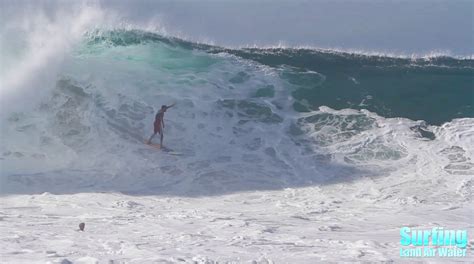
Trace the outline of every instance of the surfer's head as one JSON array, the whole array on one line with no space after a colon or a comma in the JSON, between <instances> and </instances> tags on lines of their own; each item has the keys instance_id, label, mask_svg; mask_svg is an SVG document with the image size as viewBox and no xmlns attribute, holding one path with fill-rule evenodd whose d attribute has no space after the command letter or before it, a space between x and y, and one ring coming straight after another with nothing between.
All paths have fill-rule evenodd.
<instances>
[{"instance_id":1,"label":"surfer's head","mask_svg":"<svg viewBox=\"0 0 474 264\"><path fill-rule=\"evenodd\" d=\"M162 105L161 109L162 111L166 111L167 110L167 106L166 105Z\"/></svg>"}]
</instances>

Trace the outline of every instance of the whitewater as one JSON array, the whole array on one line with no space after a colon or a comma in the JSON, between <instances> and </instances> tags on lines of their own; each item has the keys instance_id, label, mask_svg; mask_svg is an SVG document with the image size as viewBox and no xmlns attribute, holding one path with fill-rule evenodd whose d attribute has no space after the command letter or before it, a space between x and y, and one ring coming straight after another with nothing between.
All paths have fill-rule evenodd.
<instances>
[{"instance_id":1,"label":"whitewater","mask_svg":"<svg viewBox=\"0 0 474 264\"><path fill-rule=\"evenodd\" d=\"M227 263L403 262L399 255L400 226L430 229L433 225L473 231L474 141L473 83L474 63L472 59L441 56L408 58L301 48L260 48L236 49L195 42L137 26L108 26L102 10L86 9L60 24L53 24L41 17L29 22L29 34L16 36L29 41L20 45L12 39L14 28L2 30L1 85L0 206L1 258L3 263ZM154 116L161 106L173 102L177 105L167 111L164 144L177 154L172 155L144 144L153 131ZM467 257L451 261L472 262L474 241L469 237ZM85 232L78 231L78 223L85 223ZM45 31L34 26L48 24ZM437 84L426 82L431 77Z\"/></svg>"}]
</instances>

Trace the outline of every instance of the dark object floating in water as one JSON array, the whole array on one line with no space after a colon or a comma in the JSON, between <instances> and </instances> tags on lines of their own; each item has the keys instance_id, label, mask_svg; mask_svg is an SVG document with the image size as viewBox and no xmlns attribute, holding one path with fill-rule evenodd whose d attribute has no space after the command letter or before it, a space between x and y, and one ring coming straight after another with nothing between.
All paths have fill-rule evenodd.
<instances>
[{"instance_id":1,"label":"dark object floating in water","mask_svg":"<svg viewBox=\"0 0 474 264\"><path fill-rule=\"evenodd\" d=\"M431 140L434 140L436 137L434 133L430 131L428 131L426 127L421 125L417 125L409 128L414 132L418 132L421 137Z\"/></svg>"},{"instance_id":2,"label":"dark object floating in water","mask_svg":"<svg viewBox=\"0 0 474 264\"><path fill-rule=\"evenodd\" d=\"M84 231L85 225L85 223L80 223L79 225L79 229L80 231Z\"/></svg>"}]
</instances>

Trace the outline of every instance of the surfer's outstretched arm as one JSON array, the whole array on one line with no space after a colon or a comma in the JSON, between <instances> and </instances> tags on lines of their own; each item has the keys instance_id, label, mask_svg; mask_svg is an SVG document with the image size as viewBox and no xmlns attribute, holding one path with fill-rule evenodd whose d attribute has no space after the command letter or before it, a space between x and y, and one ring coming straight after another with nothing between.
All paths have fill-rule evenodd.
<instances>
[{"instance_id":1,"label":"surfer's outstretched arm","mask_svg":"<svg viewBox=\"0 0 474 264\"><path fill-rule=\"evenodd\" d=\"M175 103L172 104L168 106L167 107L167 108L171 108L172 107L177 104Z\"/></svg>"}]
</instances>

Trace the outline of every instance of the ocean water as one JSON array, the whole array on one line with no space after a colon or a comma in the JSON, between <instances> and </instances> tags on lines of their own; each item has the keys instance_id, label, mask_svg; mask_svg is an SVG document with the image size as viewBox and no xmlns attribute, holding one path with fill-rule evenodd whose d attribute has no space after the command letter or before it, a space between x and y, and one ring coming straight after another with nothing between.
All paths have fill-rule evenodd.
<instances>
[{"instance_id":1,"label":"ocean water","mask_svg":"<svg viewBox=\"0 0 474 264\"><path fill-rule=\"evenodd\" d=\"M474 60L440 56L407 58L312 49L266 48L232 49L197 43L142 30L97 30L85 33L63 58L55 73L37 80L36 93L30 88L24 97L12 97L13 106L2 114L1 168L3 192L14 193L47 191L65 193L81 190L180 195L210 195L253 190L268 190L351 181L361 177L392 177L405 171L424 171L428 174L447 175L473 175L474 112L473 99ZM164 144L180 155L170 155L146 146L143 142L152 134L154 115L162 104L178 103L167 112Z\"/></svg>"}]
</instances>

